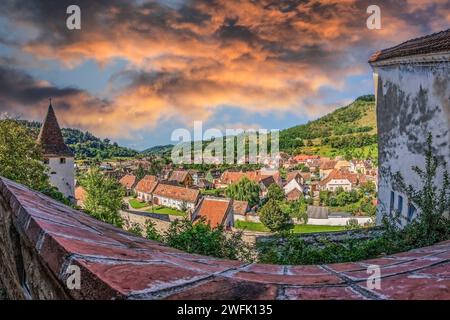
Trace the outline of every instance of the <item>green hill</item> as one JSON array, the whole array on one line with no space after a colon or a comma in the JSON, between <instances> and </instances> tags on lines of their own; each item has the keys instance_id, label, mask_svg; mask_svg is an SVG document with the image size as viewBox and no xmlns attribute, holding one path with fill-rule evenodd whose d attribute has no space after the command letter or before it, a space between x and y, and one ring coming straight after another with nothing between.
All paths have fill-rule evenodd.
<instances>
[{"instance_id":1,"label":"green hill","mask_svg":"<svg viewBox=\"0 0 450 320\"><path fill-rule=\"evenodd\" d=\"M361 96L349 105L338 109L318 119L305 124L280 131L280 150L292 154L316 154L333 157L340 155L349 158L376 158L377 146L377 130L375 106L375 99L373 95Z\"/></svg>"},{"instance_id":2,"label":"green hill","mask_svg":"<svg viewBox=\"0 0 450 320\"><path fill-rule=\"evenodd\" d=\"M141 152L142 155L151 156L157 156L170 155L171 149L172 151L173 145L171 144L167 144L169 145L162 145L156 146L146 149Z\"/></svg>"}]
</instances>

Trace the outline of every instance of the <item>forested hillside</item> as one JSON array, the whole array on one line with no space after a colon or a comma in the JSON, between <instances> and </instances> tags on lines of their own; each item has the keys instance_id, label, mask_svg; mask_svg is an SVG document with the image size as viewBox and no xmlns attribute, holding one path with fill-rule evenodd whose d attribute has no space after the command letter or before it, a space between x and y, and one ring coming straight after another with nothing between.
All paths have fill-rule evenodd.
<instances>
[{"instance_id":1,"label":"forested hillside","mask_svg":"<svg viewBox=\"0 0 450 320\"><path fill-rule=\"evenodd\" d=\"M349 105L338 109L318 119L305 124L280 131L280 150L292 154L304 153L311 154L320 154L326 156L333 156L340 155L358 158L376 157L377 147L377 135L375 105L375 99L373 95L361 96Z\"/></svg>"},{"instance_id":2,"label":"forested hillside","mask_svg":"<svg viewBox=\"0 0 450 320\"><path fill-rule=\"evenodd\" d=\"M65 142L75 154L77 159L91 158L106 159L117 157L133 157L139 153L134 150L120 146L115 142L112 143L109 139L101 139L88 132L84 132L78 129L66 128L62 128L62 132ZM37 138L41 126L40 122L33 121L19 120L20 124L21 123L30 129L35 138Z\"/></svg>"}]
</instances>

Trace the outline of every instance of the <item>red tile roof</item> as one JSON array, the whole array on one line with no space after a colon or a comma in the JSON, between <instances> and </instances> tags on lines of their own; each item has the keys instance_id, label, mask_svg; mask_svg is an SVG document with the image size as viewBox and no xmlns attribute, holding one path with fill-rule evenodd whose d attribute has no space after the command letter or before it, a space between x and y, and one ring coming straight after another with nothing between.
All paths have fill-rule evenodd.
<instances>
[{"instance_id":1,"label":"red tile roof","mask_svg":"<svg viewBox=\"0 0 450 320\"><path fill-rule=\"evenodd\" d=\"M136 182L136 176L127 174L119 180L119 183L124 187L128 189L132 189Z\"/></svg>"},{"instance_id":2,"label":"red tile roof","mask_svg":"<svg viewBox=\"0 0 450 320\"><path fill-rule=\"evenodd\" d=\"M410 40L393 47L379 51L373 54L369 60L370 63L396 58L418 55L425 54L445 52L450 52L450 29L443 31L422 37Z\"/></svg>"},{"instance_id":3,"label":"red tile roof","mask_svg":"<svg viewBox=\"0 0 450 320\"><path fill-rule=\"evenodd\" d=\"M364 175L354 174L356 173L351 173L347 171L345 171L335 169L335 170L331 171L329 175L318 183L322 186L325 185L332 180L342 180L346 179L353 185L357 185L357 184L365 182L366 179L365 179Z\"/></svg>"},{"instance_id":4,"label":"red tile roof","mask_svg":"<svg viewBox=\"0 0 450 320\"><path fill-rule=\"evenodd\" d=\"M298 177L302 177L302 176L299 171L291 171L293 172L288 172L286 178L286 182L290 182L292 180L297 178Z\"/></svg>"},{"instance_id":5,"label":"red tile roof","mask_svg":"<svg viewBox=\"0 0 450 320\"><path fill-rule=\"evenodd\" d=\"M303 161L305 161L314 159L318 159L321 157L317 155L298 155L293 158L293 159L298 162Z\"/></svg>"},{"instance_id":6,"label":"red tile roof","mask_svg":"<svg viewBox=\"0 0 450 320\"><path fill-rule=\"evenodd\" d=\"M224 198L203 198L196 210L196 217L201 218L205 218L205 221L212 227L216 227L223 224L227 216L231 209L232 205L232 200Z\"/></svg>"},{"instance_id":7,"label":"red tile roof","mask_svg":"<svg viewBox=\"0 0 450 320\"><path fill-rule=\"evenodd\" d=\"M75 199L78 201L85 202L87 196L87 192L86 191L82 186L79 186L75 188Z\"/></svg>"},{"instance_id":8,"label":"red tile roof","mask_svg":"<svg viewBox=\"0 0 450 320\"><path fill-rule=\"evenodd\" d=\"M287 193L286 198L289 201L294 201L299 199L302 194L297 188L295 188L293 189Z\"/></svg>"},{"instance_id":9,"label":"red tile roof","mask_svg":"<svg viewBox=\"0 0 450 320\"><path fill-rule=\"evenodd\" d=\"M168 180L171 181L175 181L179 183L184 183L189 174L190 175L188 171L180 170L175 170L177 171L173 171Z\"/></svg>"},{"instance_id":10,"label":"red tile roof","mask_svg":"<svg viewBox=\"0 0 450 320\"><path fill-rule=\"evenodd\" d=\"M326 161L321 164L320 169L323 170L330 170L334 169L334 168L337 163L337 161L331 160L330 161Z\"/></svg>"},{"instance_id":11,"label":"red tile roof","mask_svg":"<svg viewBox=\"0 0 450 320\"><path fill-rule=\"evenodd\" d=\"M256 182L260 183L259 182L270 177L273 177L274 182L276 183L279 178L279 173L277 172L273 174L263 174L259 171L236 172L230 171L225 171L222 175L220 179L221 183L226 184L230 184L238 182L243 178L246 177L250 180Z\"/></svg>"},{"instance_id":12,"label":"red tile roof","mask_svg":"<svg viewBox=\"0 0 450 320\"><path fill-rule=\"evenodd\" d=\"M191 203L195 203L199 197L200 191L196 189L187 188L187 187L173 185L169 184L159 183L153 192L153 196L159 196L172 199L189 202Z\"/></svg>"},{"instance_id":13,"label":"red tile roof","mask_svg":"<svg viewBox=\"0 0 450 320\"><path fill-rule=\"evenodd\" d=\"M45 157L74 157L73 153L70 149L65 143L55 114L52 106L50 103L46 117L42 126L38 137L37 142L41 147Z\"/></svg>"},{"instance_id":14,"label":"red tile roof","mask_svg":"<svg viewBox=\"0 0 450 320\"><path fill-rule=\"evenodd\" d=\"M155 176L150 175L146 175L143 179L138 182L135 188L137 190L135 191L146 193L152 193L156 186L157 186L158 182Z\"/></svg>"}]
</instances>

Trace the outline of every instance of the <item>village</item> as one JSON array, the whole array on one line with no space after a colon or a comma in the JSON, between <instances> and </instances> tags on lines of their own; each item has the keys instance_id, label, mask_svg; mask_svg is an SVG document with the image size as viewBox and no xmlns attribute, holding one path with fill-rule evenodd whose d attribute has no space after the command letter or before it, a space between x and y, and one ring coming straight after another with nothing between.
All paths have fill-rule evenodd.
<instances>
[{"instance_id":1,"label":"village","mask_svg":"<svg viewBox=\"0 0 450 320\"><path fill-rule=\"evenodd\" d=\"M238 229L248 232L265 232L257 213L267 201L267 196L270 188L282 191L284 208L296 208L296 213L291 214L295 225L304 226L301 232L308 232L310 227L311 232L324 231L339 231L349 227L360 227L373 225L376 208L377 168L371 160L345 160L339 157L332 159L315 155L302 155L291 156L281 153L279 168L262 167L255 169L237 165L230 170L230 166L214 165L199 169L186 169L170 162L157 170L152 170L152 166L161 159L149 158L102 162L99 167L104 174L113 178L122 185L126 192L122 214L127 221L143 224L148 218L156 221L159 231L164 231L172 220L187 217L192 221L203 219L212 227L222 226L228 230ZM244 181L249 181L258 186L258 197L249 201L244 189L238 196L230 196L230 186L236 186ZM82 186L76 186L75 191L75 198L78 205L82 207L86 192ZM77 165L77 175L90 169L90 165Z\"/></svg>"}]
</instances>

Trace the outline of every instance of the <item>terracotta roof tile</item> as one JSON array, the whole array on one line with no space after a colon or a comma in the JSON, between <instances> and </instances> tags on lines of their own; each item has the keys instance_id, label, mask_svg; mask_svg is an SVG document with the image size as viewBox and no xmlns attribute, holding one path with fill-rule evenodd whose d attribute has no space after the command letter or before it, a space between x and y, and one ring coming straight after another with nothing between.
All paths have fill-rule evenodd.
<instances>
[{"instance_id":1,"label":"terracotta roof tile","mask_svg":"<svg viewBox=\"0 0 450 320\"><path fill-rule=\"evenodd\" d=\"M132 189L136 182L136 176L127 174L119 180L119 183L124 187L128 189Z\"/></svg>"},{"instance_id":2,"label":"terracotta roof tile","mask_svg":"<svg viewBox=\"0 0 450 320\"><path fill-rule=\"evenodd\" d=\"M287 193L286 198L289 201L294 201L299 199L302 194L297 188L295 188L293 189Z\"/></svg>"},{"instance_id":3,"label":"terracotta roof tile","mask_svg":"<svg viewBox=\"0 0 450 320\"><path fill-rule=\"evenodd\" d=\"M136 188L135 186L136 191L146 193L152 193L156 186L157 186L158 182L155 176L149 175L147 175L137 183Z\"/></svg>"},{"instance_id":4,"label":"terracotta roof tile","mask_svg":"<svg viewBox=\"0 0 450 320\"><path fill-rule=\"evenodd\" d=\"M175 172L174 170L170 176L169 181L175 181L179 183L183 183L186 179L188 177L189 173L188 171L180 170L176 170Z\"/></svg>"},{"instance_id":5,"label":"terracotta roof tile","mask_svg":"<svg viewBox=\"0 0 450 320\"><path fill-rule=\"evenodd\" d=\"M425 54L445 52L450 52L450 29L443 31L422 37L410 40L393 47L379 51L373 54L369 60L370 63L396 58L418 55Z\"/></svg>"},{"instance_id":6,"label":"terracotta roof tile","mask_svg":"<svg viewBox=\"0 0 450 320\"><path fill-rule=\"evenodd\" d=\"M75 199L78 201L84 202L86 200L87 194L86 190L81 186L79 186L75 188Z\"/></svg>"},{"instance_id":7,"label":"terracotta roof tile","mask_svg":"<svg viewBox=\"0 0 450 320\"><path fill-rule=\"evenodd\" d=\"M188 188L182 186L178 186L169 184L159 183L153 192L153 196L159 196L188 202L195 203L199 197L200 191L196 189Z\"/></svg>"},{"instance_id":8,"label":"terracotta roof tile","mask_svg":"<svg viewBox=\"0 0 450 320\"><path fill-rule=\"evenodd\" d=\"M211 227L215 227L224 223L228 213L230 210L232 203L232 199L220 198L203 198L196 210L197 212L197 217L203 217L207 223L209 223Z\"/></svg>"}]
</instances>

